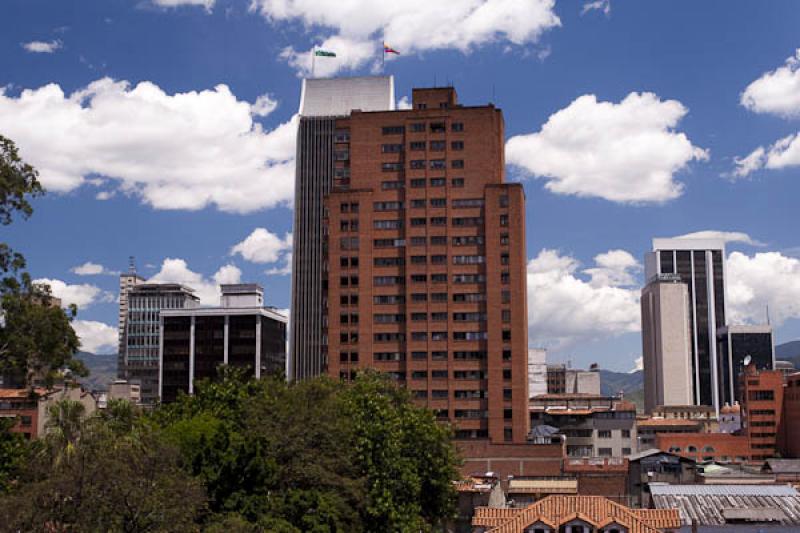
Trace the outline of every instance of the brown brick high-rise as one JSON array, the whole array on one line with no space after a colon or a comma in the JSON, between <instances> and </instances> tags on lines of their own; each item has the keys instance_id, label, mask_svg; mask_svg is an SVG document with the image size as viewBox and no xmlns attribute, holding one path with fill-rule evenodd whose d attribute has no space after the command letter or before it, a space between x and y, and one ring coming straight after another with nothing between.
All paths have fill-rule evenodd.
<instances>
[{"instance_id":1,"label":"brown brick high-rise","mask_svg":"<svg viewBox=\"0 0 800 533\"><path fill-rule=\"evenodd\" d=\"M528 432L525 201L522 185L504 182L504 123L501 111L492 105L471 107L458 105L454 88L414 89L412 110L355 112L335 120L333 184L325 200L327 295L327 370L330 375L347 379L360 369L372 368L392 375L441 418L455 422L458 438L524 443Z\"/></svg>"}]
</instances>

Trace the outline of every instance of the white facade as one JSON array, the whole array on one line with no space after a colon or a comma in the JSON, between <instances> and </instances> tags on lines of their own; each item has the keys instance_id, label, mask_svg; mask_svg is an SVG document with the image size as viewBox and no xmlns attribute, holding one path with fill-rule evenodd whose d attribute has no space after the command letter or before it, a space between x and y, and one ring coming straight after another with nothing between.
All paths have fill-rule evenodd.
<instances>
[{"instance_id":1,"label":"white facade","mask_svg":"<svg viewBox=\"0 0 800 533\"><path fill-rule=\"evenodd\" d=\"M390 111L395 109L394 80L392 76L374 76L370 77L322 78L311 78L303 80L299 113L304 117L319 117L348 116L353 110L368 111Z\"/></svg>"},{"instance_id":2,"label":"white facade","mask_svg":"<svg viewBox=\"0 0 800 533\"><path fill-rule=\"evenodd\" d=\"M547 376L546 353L546 349L528 348L528 368L529 398L533 398L538 395L547 394Z\"/></svg>"}]
</instances>

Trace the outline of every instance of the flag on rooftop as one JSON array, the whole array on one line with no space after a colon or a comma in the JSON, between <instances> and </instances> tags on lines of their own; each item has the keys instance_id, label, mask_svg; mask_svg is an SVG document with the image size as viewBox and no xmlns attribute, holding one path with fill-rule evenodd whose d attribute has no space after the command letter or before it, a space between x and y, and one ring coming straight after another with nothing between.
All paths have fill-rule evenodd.
<instances>
[{"instance_id":1,"label":"flag on rooftop","mask_svg":"<svg viewBox=\"0 0 800 533\"><path fill-rule=\"evenodd\" d=\"M384 50L384 54L395 54L399 55L401 53L400 52L394 49L384 42L383 45Z\"/></svg>"},{"instance_id":2,"label":"flag on rooftop","mask_svg":"<svg viewBox=\"0 0 800 533\"><path fill-rule=\"evenodd\" d=\"M315 50L314 54L315 56L326 57L336 57L336 53L335 52L318 49L319 50Z\"/></svg>"}]
</instances>

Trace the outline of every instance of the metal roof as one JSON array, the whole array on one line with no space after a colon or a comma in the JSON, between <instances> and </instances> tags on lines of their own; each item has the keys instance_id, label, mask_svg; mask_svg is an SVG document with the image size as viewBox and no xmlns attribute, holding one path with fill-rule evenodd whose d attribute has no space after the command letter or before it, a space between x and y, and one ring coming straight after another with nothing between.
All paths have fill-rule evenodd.
<instances>
[{"instance_id":1,"label":"metal roof","mask_svg":"<svg viewBox=\"0 0 800 533\"><path fill-rule=\"evenodd\" d=\"M776 485L758 486L733 484L725 485L705 485L701 484L693 485L687 485L660 483L650 483L650 490L653 495L693 495L716 496L775 496L780 497L791 496L800 497L800 493L790 485Z\"/></svg>"},{"instance_id":2,"label":"metal roof","mask_svg":"<svg viewBox=\"0 0 800 533\"><path fill-rule=\"evenodd\" d=\"M767 469L773 473L796 473L800 472L800 459L766 459L765 471Z\"/></svg>"}]
</instances>

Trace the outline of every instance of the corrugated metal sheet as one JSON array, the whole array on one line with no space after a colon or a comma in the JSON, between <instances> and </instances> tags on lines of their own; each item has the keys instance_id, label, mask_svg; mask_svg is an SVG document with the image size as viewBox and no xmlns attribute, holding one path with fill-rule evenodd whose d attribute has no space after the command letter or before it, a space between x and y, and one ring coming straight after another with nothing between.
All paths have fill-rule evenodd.
<instances>
[{"instance_id":1,"label":"corrugated metal sheet","mask_svg":"<svg viewBox=\"0 0 800 533\"><path fill-rule=\"evenodd\" d=\"M737 485L688 485L652 483L649 485L652 495L697 495L720 496L777 496L779 497L790 496L800 497L800 493L795 489L788 485L773 485L759 486Z\"/></svg>"}]
</instances>

